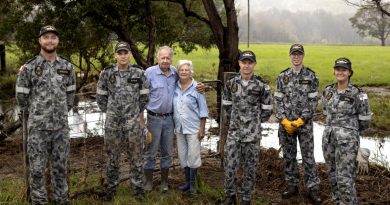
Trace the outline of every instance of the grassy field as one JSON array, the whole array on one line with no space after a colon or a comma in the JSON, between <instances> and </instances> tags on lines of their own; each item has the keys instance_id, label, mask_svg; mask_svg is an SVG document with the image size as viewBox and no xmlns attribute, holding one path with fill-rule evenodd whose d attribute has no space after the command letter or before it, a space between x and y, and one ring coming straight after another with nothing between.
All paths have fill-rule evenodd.
<instances>
[{"instance_id":1,"label":"grassy field","mask_svg":"<svg viewBox=\"0 0 390 205\"><path fill-rule=\"evenodd\" d=\"M340 57L348 57L352 62L354 74L350 81L359 86L378 86L390 88L390 72L387 71L390 67L390 47L375 46L331 45L305 44L305 53L304 65L309 67L316 72L320 80L320 92L327 85L335 82L333 74L333 69L334 61ZM257 56L257 60L256 73L261 76L269 82L270 86L274 89L276 79L279 73L290 65L290 60L288 54L290 44L252 44L248 49L245 43L240 45L240 50L251 50L255 52ZM199 49L187 55L183 53L180 49L175 49L174 64L175 66L178 60L183 59L193 60L194 66L194 75L196 80L216 80L218 69L218 50L214 48L209 50ZM376 94L368 92L371 107L375 115L372 123L374 127L384 129L390 130L390 98L387 96L383 97ZM0 77L0 98L5 99L9 96L13 96L14 82L16 78L15 74L20 65L16 64L18 50L14 47L8 47L6 56L9 69L14 71ZM78 62L76 58L74 62Z\"/></svg>"},{"instance_id":2,"label":"grassy field","mask_svg":"<svg viewBox=\"0 0 390 205\"><path fill-rule=\"evenodd\" d=\"M352 78L352 82L358 85L373 85L390 87L390 72L387 71L390 67L390 47L374 46L332 45L304 45L305 51L304 65L309 67L316 72L320 80L321 88L334 82L333 69L334 61L340 57L348 57L352 62L352 66L355 74ZM248 49L245 44L240 44L240 50L253 50L257 56L257 60L256 73L267 79L273 88L277 77L279 73L290 65L290 60L288 54L290 44L252 44ZM180 59L188 59L193 61L194 65L194 74L196 78L200 80L209 79L216 79L218 68L218 50L216 48L209 50L200 49L195 52L186 55L180 51L175 50L174 65Z\"/></svg>"}]
</instances>

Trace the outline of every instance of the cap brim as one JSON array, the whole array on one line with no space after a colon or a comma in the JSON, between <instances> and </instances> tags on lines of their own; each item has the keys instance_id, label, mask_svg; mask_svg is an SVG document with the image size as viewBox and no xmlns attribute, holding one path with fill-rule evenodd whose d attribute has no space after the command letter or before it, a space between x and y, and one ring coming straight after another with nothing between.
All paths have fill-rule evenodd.
<instances>
[{"instance_id":1,"label":"cap brim","mask_svg":"<svg viewBox=\"0 0 390 205\"><path fill-rule=\"evenodd\" d=\"M252 57L243 57L239 59L239 61L248 60L253 61L251 62L256 62L256 60Z\"/></svg>"},{"instance_id":2,"label":"cap brim","mask_svg":"<svg viewBox=\"0 0 390 205\"><path fill-rule=\"evenodd\" d=\"M129 52L130 52L130 50L126 48L120 48L118 49L114 52L118 52L123 50Z\"/></svg>"},{"instance_id":3,"label":"cap brim","mask_svg":"<svg viewBox=\"0 0 390 205\"><path fill-rule=\"evenodd\" d=\"M333 68L342 67L343 68L350 69L352 68L345 64L335 64Z\"/></svg>"},{"instance_id":4,"label":"cap brim","mask_svg":"<svg viewBox=\"0 0 390 205\"><path fill-rule=\"evenodd\" d=\"M51 32L57 35L58 36L59 36L59 32L54 30L50 30L46 31L40 34L39 37L40 37L45 34Z\"/></svg>"},{"instance_id":5,"label":"cap brim","mask_svg":"<svg viewBox=\"0 0 390 205\"><path fill-rule=\"evenodd\" d=\"M301 50L299 49L293 49L290 51L290 55L295 52L297 51L303 54L305 53Z\"/></svg>"}]
</instances>

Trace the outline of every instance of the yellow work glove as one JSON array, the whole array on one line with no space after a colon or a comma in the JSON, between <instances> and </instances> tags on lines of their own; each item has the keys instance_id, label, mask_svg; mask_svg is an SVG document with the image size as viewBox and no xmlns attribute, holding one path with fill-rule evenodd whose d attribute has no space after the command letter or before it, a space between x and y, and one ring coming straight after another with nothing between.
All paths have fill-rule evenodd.
<instances>
[{"instance_id":1,"label":"yellow work glove","mask_svg":"<svg viewBox=\"0 0 390 205\"><path fill-rule=\"evenodd\" d=\"M152 143L153 139L153 136L151 132L150 132L145 128L144 127L143 134L145 137L145 141L147 145L148 143L148 145Z\"/></svg>"},{"instance_id":2,"label":"yellow work glove","mask_svg":"<svg viewBox=\"0 0 390 205\"><path fill-rule=\"evenodd\" d=\"M291 125L297 128L298 128L304 125L305 124L303 120L300 118L299 118L296 120L291 122Z\"/></svg>"},{"instance_id":3,"label":"yellow work glove","mask_svg":"<svg viewBox=\"0 0 390 205\"><path fill-rule=\"evenodd\" d=\"M290 121L285 118L281 121L281 123L282 125L288 134L289 135L293 135L295 131L296 128L293 126L292 125L291 121Z\"/></svg>"}]
</instances>

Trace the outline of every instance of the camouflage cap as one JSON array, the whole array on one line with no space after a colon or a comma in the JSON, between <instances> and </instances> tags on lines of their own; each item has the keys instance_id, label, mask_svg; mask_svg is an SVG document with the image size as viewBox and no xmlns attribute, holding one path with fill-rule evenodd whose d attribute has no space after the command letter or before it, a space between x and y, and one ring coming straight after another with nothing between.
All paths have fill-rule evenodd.
<instances>
[{"instance_id":1,"label":"camouflage cap","mask_svg":"<svg viewBox=\"0 0 390 205\"><path fill-rule=\"evenodd\" d=\"M243 51L241 52L239 57L239 61L243 61L243 60L247 59L253 62L256 62L256 58L255 54L251 51L247 50L248 51Z\"/></svg>"},{"instance_id":2,"label":"camouflage cap","mask_svg":"<svg viewBox=\"0 0 390 205\"><path fill-rule=\"evenodd\" d=\"M344 57L337 59L335 62L334 68L339 67L341 67L352 70L352 64L350 60L347 58Z\"/></svg>"},{"instance_id":3,"label":"camouflage cap","mask_svg":"<svg viewBox=\"0 0 390 205\"><path fill-rule=\"evenodd\" d=\"M59 33L55 27L50 25L45 25L47 26L43 26L40 30L39 35L40 38L43 34L50 32L51 32L57 35L58 37Z\"/></svg>"},{"instance_id":4,"label":"camouflage cap","mask_svg":"<svg viewBox=\"0 0 390 205\"><path fill-rule=\"evenodd\" d=\"M294 52L297 51L303 54L304 54L304 49L303 45L299 44L294 44L292 45L291 45L289 53L290 55Z\"/></svg>"},{"instance_id":5,"label":"camouflage cap","mask_svg":"<svg viewBox=\"0 0 390 205\"><path fill-rule=\"evenodd\" d=\"M126 42L120 42L118 43L117 43L115 47L115 51L116 53L122 50L126 50L126 51L130 52L130 45Z\"/></svg>"}]
</instances>

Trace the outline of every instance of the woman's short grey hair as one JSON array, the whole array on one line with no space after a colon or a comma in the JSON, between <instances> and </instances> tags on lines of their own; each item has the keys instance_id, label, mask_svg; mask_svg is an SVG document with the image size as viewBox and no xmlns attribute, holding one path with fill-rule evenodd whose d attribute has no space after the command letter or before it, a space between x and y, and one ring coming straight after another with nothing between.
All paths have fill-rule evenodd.
<instances>
[{"instance_id":1,"label":"woman's short grey hair","mask_svg":"<svg viewBox=\"0 0 390 205\"><path fill-rule=\"evenodd\" d=\"M193 66L192 61L188 60L179 60L176 69L177 67L178 72L180 70L181 66L186 65L188 65L192 75L193 71Z\"/></svg>"},{"instance_id":2,"label":"woman's short grey hair","mask_svg":"<svg viewBox=\"0 0 390 205\"><path fill-rule=\"evenodd\" d=\"M171 47L167 46L161 46L163 47L159 47L157 54L157 58L159 58L160 51L163 50L169 50L170 54L170 57L173 57L174 53L173 49Z\"/></svg>"}]
</instances>

